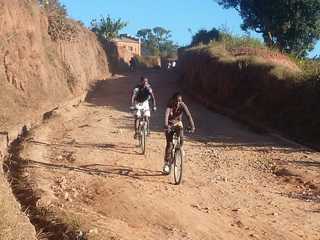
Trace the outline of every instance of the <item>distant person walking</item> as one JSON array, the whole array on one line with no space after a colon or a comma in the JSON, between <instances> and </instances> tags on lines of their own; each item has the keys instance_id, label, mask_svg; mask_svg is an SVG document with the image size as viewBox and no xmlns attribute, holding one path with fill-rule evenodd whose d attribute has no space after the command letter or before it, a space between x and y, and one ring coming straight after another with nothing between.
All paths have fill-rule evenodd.
<instances>
[{"instance_id":1,"label":"distant person walking","mask_svg":"<svg viewBox=\"0 0 320 240\"><path fill-rule=\"evenodd\" d=\"M129 64L130 62L130 71L133 72L136 70L136 59L133 57L131 57Z\"/></svg>"}]
</instances>

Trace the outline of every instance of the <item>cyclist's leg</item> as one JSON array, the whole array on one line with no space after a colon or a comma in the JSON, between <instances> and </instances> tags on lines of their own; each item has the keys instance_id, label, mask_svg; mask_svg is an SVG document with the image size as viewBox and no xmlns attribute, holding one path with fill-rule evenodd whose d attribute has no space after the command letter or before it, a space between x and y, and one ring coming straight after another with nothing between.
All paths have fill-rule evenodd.
<instances>
[{"instance_id":1,"label":"cyclist's leg","mask_svg":"<svg viewBox=\"0 0 320 240\"><path fill-rule=\"evenodd\" d=\"M134 137L136 140L138 133L139 119L136 115L134 121Z\"/></svg>"},{"instance_id":2,"label":"cyclist's leg","mask_svg":"<svg viewBox=\"0 0 320 240\"><path fill-rule=\"evenodd\" d=\"M135 116L135 121L134 125L135 133L139 132L138 131L139 124L139 120L138 116Z\"/></svg>"},{"instance_id":3,"label":"cyclist's leg","mask_svg":"<svg viewBox=\"0 0 320 240\"><path fill-rule=\"evenodd\" d=\"M139 121L139 119L141 115L141 111L138 109L135 114L134 117L135 118L134 121L134 128L135 132L134 137L136 139L138 135Z\"/></svg>"},{"instance_id":4,"label":"cyclist's leg","mask_svg":"<svg viewBox=\"0 0 320 240\"><path fill-rule=\"evenodd\" d=\"M172 159L171 160L171 155L173 147L173 133L171 130L170 132L166 131L165 133L166 139L166 144L165 153L164 162L166 163L170 163Z\"/></svg>"},{"instance_id":5,"label":"cyclist's leg","mask_svg":"<svg viewBox=\"0 0 320 240\"><path fill-rule=\"evenodd\" d=\"M150 117L146 116L147 130L147 134L149 137L150 133Z\"/></svg>"},{"instance_id":6,"label":"cyclist's leg","mask_svg":"<svg viewBox=\"0 0 320 240\"><path fill-rule=\"evenodd\" d=\"M169 174L170 172L170 167L172 162L172 158L173 142L173 133L171 130L170 132L166 131L165 133L166 137L166 144L164 160L163 171L165 174Z\"/></svg>"},{"instance_id":7,"label":"cyclist's leg","mask_svg":"<svg viewBox=\"0 0 320 240\"><path fill-rule=\"evenodd\" d=\"M149 136L150 132L150 119L151 115L149 103L150 102L146 101L144 107L145 111L145 115L147 124L147 131L148 129L147 133Z\"/></svg>"},{"instance_id":8,"label":"cyclist's leg","mask_svg":"<svg viewBox=\"0 0 320 240\"><path fill-rule=\"evenodd\" d=\"M180 147L182 147L184 142L184 136L183 127L179 127L181 126L177 127L176 126L175 132L176 130L177 136L181 137L180 138Z\"/></svg>"}]
</instances>

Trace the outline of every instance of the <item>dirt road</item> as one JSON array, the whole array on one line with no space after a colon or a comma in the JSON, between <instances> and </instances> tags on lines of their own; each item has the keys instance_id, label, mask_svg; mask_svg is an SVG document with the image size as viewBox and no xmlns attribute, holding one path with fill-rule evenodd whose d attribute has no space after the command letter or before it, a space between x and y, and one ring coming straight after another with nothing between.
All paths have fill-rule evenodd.
<instances>
[{"instance_id":1,"label":"dirt road","mask_svg":"<svg viewBox=\"0 0 320 240\"><path fill-rule=\"evenodd\" d=\"M165 140L162 131L165 102L177 88L174 74L155 72L144 73L150 79L158 100L159 109L152 117L152 134L148 139L146 156L140 155L133 137L132 124L133 120L128 110L130 91L141 75L119 76L109 80L100 82L90 93L86 103L56 112L47 122L32 131L23 144L24 148L19 155L25 162L25 179L31 183L38 198L37 207L51 211L66 223L80 229L90 239L130 239L134 240L147 239L252 239L320 239L320 154L294 145L289 145L267 136L254 133L246 127L218 114L209 111L186 97L185 102L189 105L195 120L197 132L186 140L185 149L186 155L185 168L182 185L174 186L170 177L161 175Z\"/></svg>"}]
</instances>

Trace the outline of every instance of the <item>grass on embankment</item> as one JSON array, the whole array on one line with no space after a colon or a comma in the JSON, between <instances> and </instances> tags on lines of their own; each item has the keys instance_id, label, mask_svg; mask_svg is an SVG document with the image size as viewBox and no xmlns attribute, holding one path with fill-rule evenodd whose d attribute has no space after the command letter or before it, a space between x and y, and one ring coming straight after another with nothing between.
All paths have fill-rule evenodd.
<instances>
[{"instance_id":1,"label":"grass on embankment","mask_svg":"<svg viewBox=\"0 0 320 240\"><path fill-rule=\"evenodd\" d=\"M180 69L182 76L182 84L195 95L199 95L208 103L215 104L232 110L239 116L245 116L268 127L274 128L295 139L320 146L320 108L318 104L320 99L319 62L303 61L294 62L288 57L275 50L271 50L263 46L252 45L250 41L244 42L239 41L235 43L222 41L205 44L179 50Z\"/></svg>"}]
</instances>

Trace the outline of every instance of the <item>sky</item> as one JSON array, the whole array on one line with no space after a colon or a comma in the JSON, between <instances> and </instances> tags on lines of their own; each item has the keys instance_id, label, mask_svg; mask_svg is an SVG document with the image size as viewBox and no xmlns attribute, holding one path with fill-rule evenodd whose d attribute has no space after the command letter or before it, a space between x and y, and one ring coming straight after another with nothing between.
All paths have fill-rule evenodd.
<instances>
[{"instance_id":1,"label":"sky","mask_svg":"<svg viewBox=\"0 0 320 240\"><path fill-rule=\"evenodd\" d=\"M109 14L112 18L120 18L128 23L128 26L121 32L136 36L137 31L143 28L152 28L158 26L164 27L172 32L172 40L182 46L190 44L192 35L201 29L210 29L213 27L225 26L235 34L239 34L243 33L240 28L241 19L238 13L232 9L225 10L213 0L160 0L156 1L148 0L93 0L87 1L81 0L60 0L67 8L69 16L75 19L80 20L88 27L92 19L98 18L102 15L105 16ZM309 56L313 56L320 53L320 43L316 48ZM259 37L257 33L252 33L252 36Z\"/></svg>"}]
</instances>

